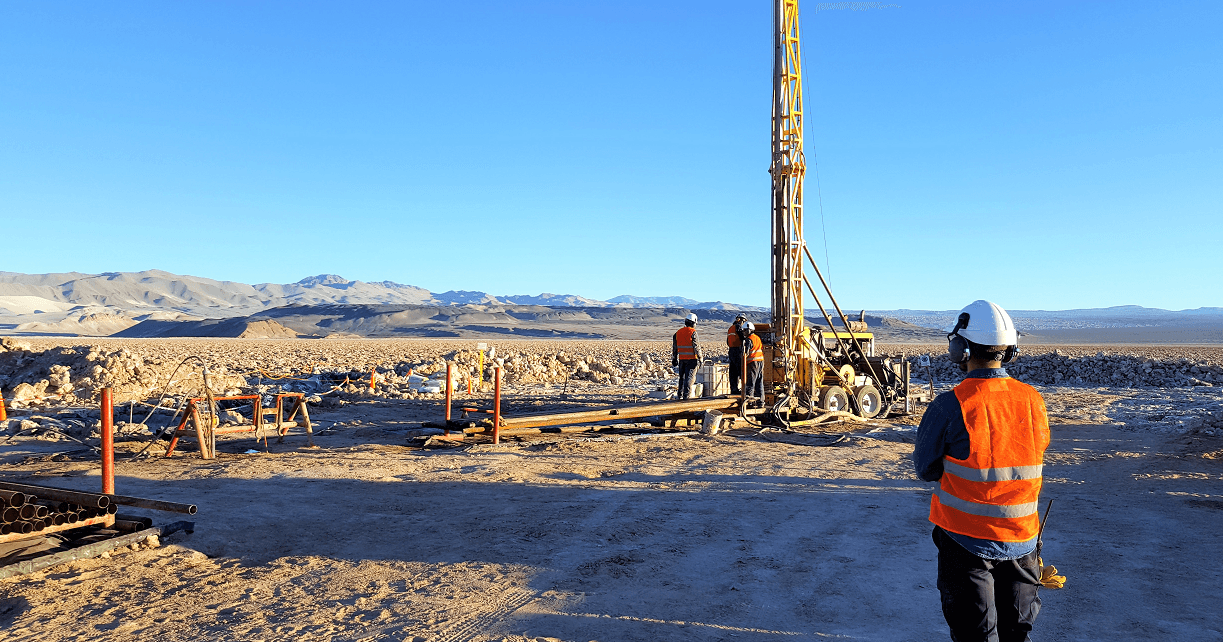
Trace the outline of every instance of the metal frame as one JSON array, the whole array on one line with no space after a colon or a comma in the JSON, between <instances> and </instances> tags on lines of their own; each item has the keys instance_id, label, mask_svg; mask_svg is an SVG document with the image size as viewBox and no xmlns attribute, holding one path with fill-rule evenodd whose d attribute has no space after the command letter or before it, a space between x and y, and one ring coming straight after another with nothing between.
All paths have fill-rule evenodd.
<instances>
[{"instance_id":1,"label":"metal frame","mask_svg":"<svg viewBox=\"0 0 1223 642\"><path fill-rule=\"evenodd\" d=\"M202 459L213 459L215 455L215 436L219 434L235 434L254 433L257 440L268 437L265 429L269 423L277 437L277 443L281 443L290 428L304 427L309 447L316 447L312 438L313 433L304 394L300 392L276 393L274 407L266 408L262 407L262 395L246 395L211 397L212 401L252 401L252 423L219 428L210 408L200 411L200 403L208 400L204 397L189 398L183 418L174 433L165 455L170 458L176 447L180 437L194 433L198 441ZM285 399L292 399L289 414L285 416ZM204 421L201 414L208 415L213 421ZM194 431L187 431L188 422L193 425ZM269 415L275 418L270 422L265 419ZM300 411L301 421L296 420Z\"/></svg>"}]
</instances>

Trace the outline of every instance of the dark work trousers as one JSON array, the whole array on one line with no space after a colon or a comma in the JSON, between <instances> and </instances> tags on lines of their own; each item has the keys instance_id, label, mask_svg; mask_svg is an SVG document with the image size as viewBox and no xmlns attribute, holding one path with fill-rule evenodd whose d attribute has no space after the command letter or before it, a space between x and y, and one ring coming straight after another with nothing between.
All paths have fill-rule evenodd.
<instances>
[{"instance_id":1,"label":"dark work trousers","mask_svg":"<svg viewBox=\"0 0 1223 642\"><path fill-rule=\"evenodd\" d=\"M760 400L763 403L764 394L763 389L763 361L747 362L747 369L745 381L745 390L749 400L753 398Z\"/></svg>"},{"instance_id":2,"label":"dark work trousers","mask_svg":"<svg viewBox=\"0 0 1223 642\"><path fill-rule=\"evenodd\" d=\"M731 395L739 395L740 393L743 375L743 347L729 347L729 380Z\"/></svg>"},{"instance_id":3,"label":"dark work trousers","mask_svg":"<svg viewBox=\"0 0 1223 642\"><path fill-rule=\"evenodd\" d=\"M939 551L937 584L941 595L942 608L953 642L1029 642L1029 633L1040 610L1038 550L1016 560L989 560L972 554L955 541L941 528L935 527L931 536Z\"/></svg>"},{"instance_id":4,"label":"dark work trousers","mask_svg":"<svg viewBox=\"0 0 1223 642\"><path fill-rule=\"evenodd\" d=\"M694 360L679 360L679 399L689 399L692 397L693 385L695 381L695 373L700 361Z\"/></svg>"}]
</instances>

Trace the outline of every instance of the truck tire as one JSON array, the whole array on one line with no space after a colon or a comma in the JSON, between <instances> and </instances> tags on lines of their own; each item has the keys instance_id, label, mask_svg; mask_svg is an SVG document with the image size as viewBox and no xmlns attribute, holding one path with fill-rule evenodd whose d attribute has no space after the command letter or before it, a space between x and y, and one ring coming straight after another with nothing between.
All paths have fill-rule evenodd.
<instances>
[{"instance_id":1,"label":"truck tire","mask_svg":"<svg viewBox=\"0 0 1223 642\"><path fill-rule=\"evenodd\" d=\"M884 403L880 391L874 386L869 384L855 388L855 396L857 400L860 411L860 416L867 419L876 417L882 412Z\"/></svg>"},{"instance_id":2,"label":"truck tire","mask_svg":"<svg viewBox=\"0 0 1223 642\"><path fill-rule=\"evenodd\" d=\"M844 390L838 386L831 386L823 389L820 394L819 403L820 410L829 411L837 411L846 412L850 411L849 406L849 400Z\"/></svg>"}]
</instances>

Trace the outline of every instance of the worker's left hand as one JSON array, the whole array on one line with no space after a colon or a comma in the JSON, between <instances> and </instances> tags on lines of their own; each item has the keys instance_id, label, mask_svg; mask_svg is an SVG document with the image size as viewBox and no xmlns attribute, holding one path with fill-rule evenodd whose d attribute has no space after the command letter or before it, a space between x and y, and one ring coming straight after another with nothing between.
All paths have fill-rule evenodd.
<instances>
[{"instance_id":1,"label":"worker's left hand","mask_svg":"<svg viewBox=\"0 0 1223 642\"><path fill-rule=\"evenodd\" d=\"M1043 562L1043 558L1038 558L1038 562L1040 566L1040 582L1044 588L1058 589L1063 588L1067 578L1063 575L1057 575L1057 568L1054 566L1045 566Z\"/></svg>"}]
</instances>

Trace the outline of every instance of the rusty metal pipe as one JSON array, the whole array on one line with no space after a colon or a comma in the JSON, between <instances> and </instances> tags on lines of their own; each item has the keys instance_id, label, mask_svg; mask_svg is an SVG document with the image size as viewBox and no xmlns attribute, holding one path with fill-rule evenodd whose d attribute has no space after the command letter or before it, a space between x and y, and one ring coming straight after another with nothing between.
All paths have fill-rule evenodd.
<instances>
[{"instance_id":1,"label":"rusty metal pipe","mask_svg":"<svg viewBox=\"0 0 1223 642\"><path fill-rule=\"evenodd\" d=\"M114 503L118 505L168 512L174 512L195 515L198 509L196 505L134 497L116 495L111 497Z\"/></svg>"},{"instance_id":2,"label":"rusty metal pipe","mask_svg":"<svg viewBox=\"0 0 1223 642\"><path fill-rule=\"evenodd\" d=\"M26 495L20 491L0 490L0 506L18 507L28 502Z\"/></svg>"},{"instance_id":3,"label":"rusty metal pipe","mask_svg":"<svg viewBox=\"0 0 1223 642\"><path fill-rule=\"evenodd\" d=\"M134 532L148 528L144 523L139 521L119 520L117 519L112 526L113 529L121 532L128 533Z\"/></svg>"},{"instance_id":4,"label":"rusty metal pipe","mask_svg":"<svg viewBox=\"0 0 1223 642\"><path fill-rule=\"evenodd\" d=\"M19 508L20 514L19 520L29 520L35 518L37 513L37 507L32 504L26 504Z\"/></svg>"},{"instance_id":5,"label":"rusty metal pipe","mask_svg":"<svg viewBox=\"0 0 1223 642\"><path fill-rule=\"evenodd\" d=\"M111 502L107 494L85 492L45 486L0 481L0 489L18 491L28 494L35 494L39 498L63 501L87 507L104 508Z\"/></svg>"},{"instance_id":6,"label":"rusty metal pipe","mask_svg":"<svg viewBox=\"0 0 1223 642\"><path fill-rule=\"evenodd\" d=\"M523 428L599 422L611 420L673 415L678 413L697 412L713 409L725 412L737 408L741 403L740 398L726 397L714 397L675 401L658 402L608 407L595 410L520 416L502 418L501 423L504 428Z\"/></svg>"}]
</instances>

